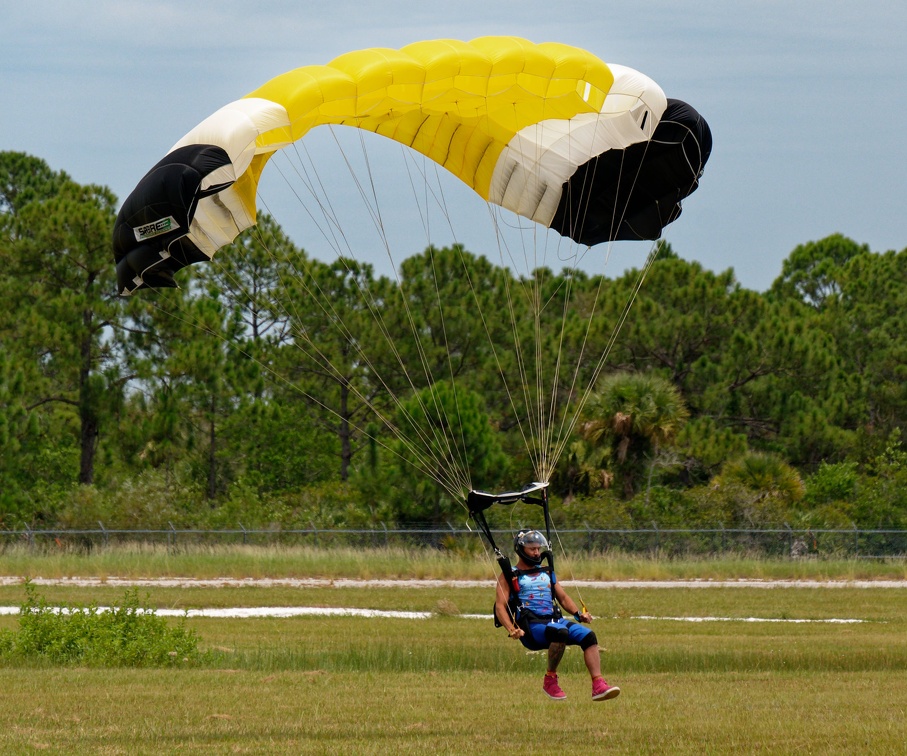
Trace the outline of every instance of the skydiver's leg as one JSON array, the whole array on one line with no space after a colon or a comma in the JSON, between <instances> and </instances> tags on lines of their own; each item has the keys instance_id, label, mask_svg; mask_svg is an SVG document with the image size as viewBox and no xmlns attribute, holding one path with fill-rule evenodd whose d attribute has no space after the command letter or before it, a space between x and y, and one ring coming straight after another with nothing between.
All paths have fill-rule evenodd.
<instances>
[{"instance_id":1,"label":"skydiver's leg","mask_svg":"<svg viewBox=\"0 0 907 756\"><path fill-rule=\"evenodd\" d=\"M589 628L578 623L569 622L566 629L571 644L579 645L583 650L585 663L590 674L593 680L601 676L601 669L600 650L595 633Z\"/></svg>"},{"instance_id":2,"label":"skydiver's leg","mask_svg":"<svg viewBox=\"0 0 907 756\"><path fill-rule=\"evenodd\" d=\"M565 651L566 646L562 643L551 643L548 649L548 673L555 673L560 663Z\"/></svg>"},{"instance_id":3,"label":"skydiver's leg","mask_svg":"<svg viewBox=\"0 0 907 756\"><path fill-rule=\"evenodd\" d=\"M601 671L600 650L598 644L587 647L584 651L584 660L591 677L593 680L598 677L601 677Z\"/></svg>"},{"instance_id":4,"label":"skydiver's leg","mask_svg":"<svg viewBox=\"0 0 907 756\"><path fill-rule=\"evenodd\" d=\"M552 642L548 648L548 670L545 675L543 682L543 690L551 699L560 701L565 699L566 695L560 687L558 683L557 669L562 658L566 647L564 643Z\"/></svg>"}]
</instances>

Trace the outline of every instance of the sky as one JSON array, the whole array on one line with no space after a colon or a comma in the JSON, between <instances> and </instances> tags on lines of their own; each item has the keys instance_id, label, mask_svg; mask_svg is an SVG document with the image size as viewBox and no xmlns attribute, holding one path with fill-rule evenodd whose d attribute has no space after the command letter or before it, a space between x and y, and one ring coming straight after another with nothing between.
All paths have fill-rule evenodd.
<instances>
[{"instance_id":1,"label":"sky","mask_svg":"<svg viewBox=\"0 0 907 756\"><path fill-rule=\"evenodd\" d=\"M504 34L581 46L609 62L637 68L658 82L669 96L690 102L710 123L715 144L699 189L684 203L684 214L664 232L677 255L717 272L732 268L742 286L763 292L780 273L783 261L796 246L839 232L878 252L907 248L907 222L902 208L907 191L907 151L902 134L907 118L907 4L900 0L747 0L547 1L431 0L374 3L333 0L322 3L277 0L198 2L18 0L0 0L0 149L30 153L81 182L108 186L121 201L180 137L221 106L248 93L275 76L298 66L325 63L344 52L369 47L400 47L419 40ZM618 265L640 265L646 251L628 251ZM274 213L297 243L308 249L309 240L297 238L280 213ZM420 238L412 240L412 254L425 247Z\"/></svg>"}]
</instances>

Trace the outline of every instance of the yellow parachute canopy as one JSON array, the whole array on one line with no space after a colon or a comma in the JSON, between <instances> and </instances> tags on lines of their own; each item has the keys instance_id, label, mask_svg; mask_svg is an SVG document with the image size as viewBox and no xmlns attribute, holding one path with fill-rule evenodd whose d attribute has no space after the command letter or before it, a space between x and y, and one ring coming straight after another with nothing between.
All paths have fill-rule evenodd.
<instances>
[{"instance_id":1,"label":"yellow parachute canopy","mask_svg":"<svg viewBox=\"0 0 907 756\"><path fill-rule=\"evenodd\" d=\"M399 50L375 48L345 54L325 65L306 66L284 73L244 97L225 106L188 132L144 178L122 206L113 236L120 292L126 294L144 286L173 286L173 272L188 264L208 259L255 222L257 183L270 156L316 127L329 124L354 126L405 144L443 166L486 199L586 244L617 238L657 238L662 226L679 216L679 201L695 188L711 146L708 127L692 108L668 120L672 104L653 80L627 67L608 65L587 51L557 43L535 44L517 37L484 37L468 42L441 40L414 43ZM672 144L683 174L663 188L658 181L677 170L652 166L646 170L658 180L651 191L638 180L647 172L641 162L659 125L667 121L682 125ZM632 191L615 189L627 160L621 152L642 144Z\"/></svg>"}]
</instances>

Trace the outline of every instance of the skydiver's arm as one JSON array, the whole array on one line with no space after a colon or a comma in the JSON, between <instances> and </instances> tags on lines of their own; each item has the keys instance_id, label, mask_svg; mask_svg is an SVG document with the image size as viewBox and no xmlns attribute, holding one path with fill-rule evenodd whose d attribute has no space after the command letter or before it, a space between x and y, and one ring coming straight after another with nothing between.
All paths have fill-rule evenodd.
<instances>
[{"instance_id":1,"label":"skydiver's arm","mask_svg":"<svg viewBox=\"0 0 907 756\"><path fill-rule=\"evenodd\" d=\"M508 632L511 638L518 639L524 635L524 631L516 625L511 616L508 606L509 594L510 596L509 586L503 574L498 576L496 589L495 612L497 619Z\"/></svg>"},{"instance_id":2,"label":"skydiver's arm","mask_svg":"<svg viewBox=\"0 0 907 756\"><path fill-rule=\"evenodd\" d=\"M567 612L572 615L581 622L588 623L593 619L592 615L588 612L580 610L576 603L568 595L561 586L559 582L556 582L553 587L554 596L560 606Z\"/></svg>"}]
</instances>

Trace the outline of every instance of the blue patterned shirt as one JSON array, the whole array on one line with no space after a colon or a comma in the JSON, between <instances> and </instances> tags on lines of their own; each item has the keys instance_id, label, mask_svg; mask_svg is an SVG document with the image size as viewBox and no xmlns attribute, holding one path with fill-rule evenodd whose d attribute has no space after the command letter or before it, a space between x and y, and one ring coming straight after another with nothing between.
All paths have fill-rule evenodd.
<instances>
[{"instance_id":1,"label":"blue patterned shirt","mask_svg":"<svg viewBox=\"0 0 907 756\"><path fill-rule=\"evenodd\" d=\"M552 581L545 569L538 572L518 575L519 590L518 595L521 604L533 614L540 617L549 617L554 614L554 606L552 586Z\"/></svg>"}]
</instances>

